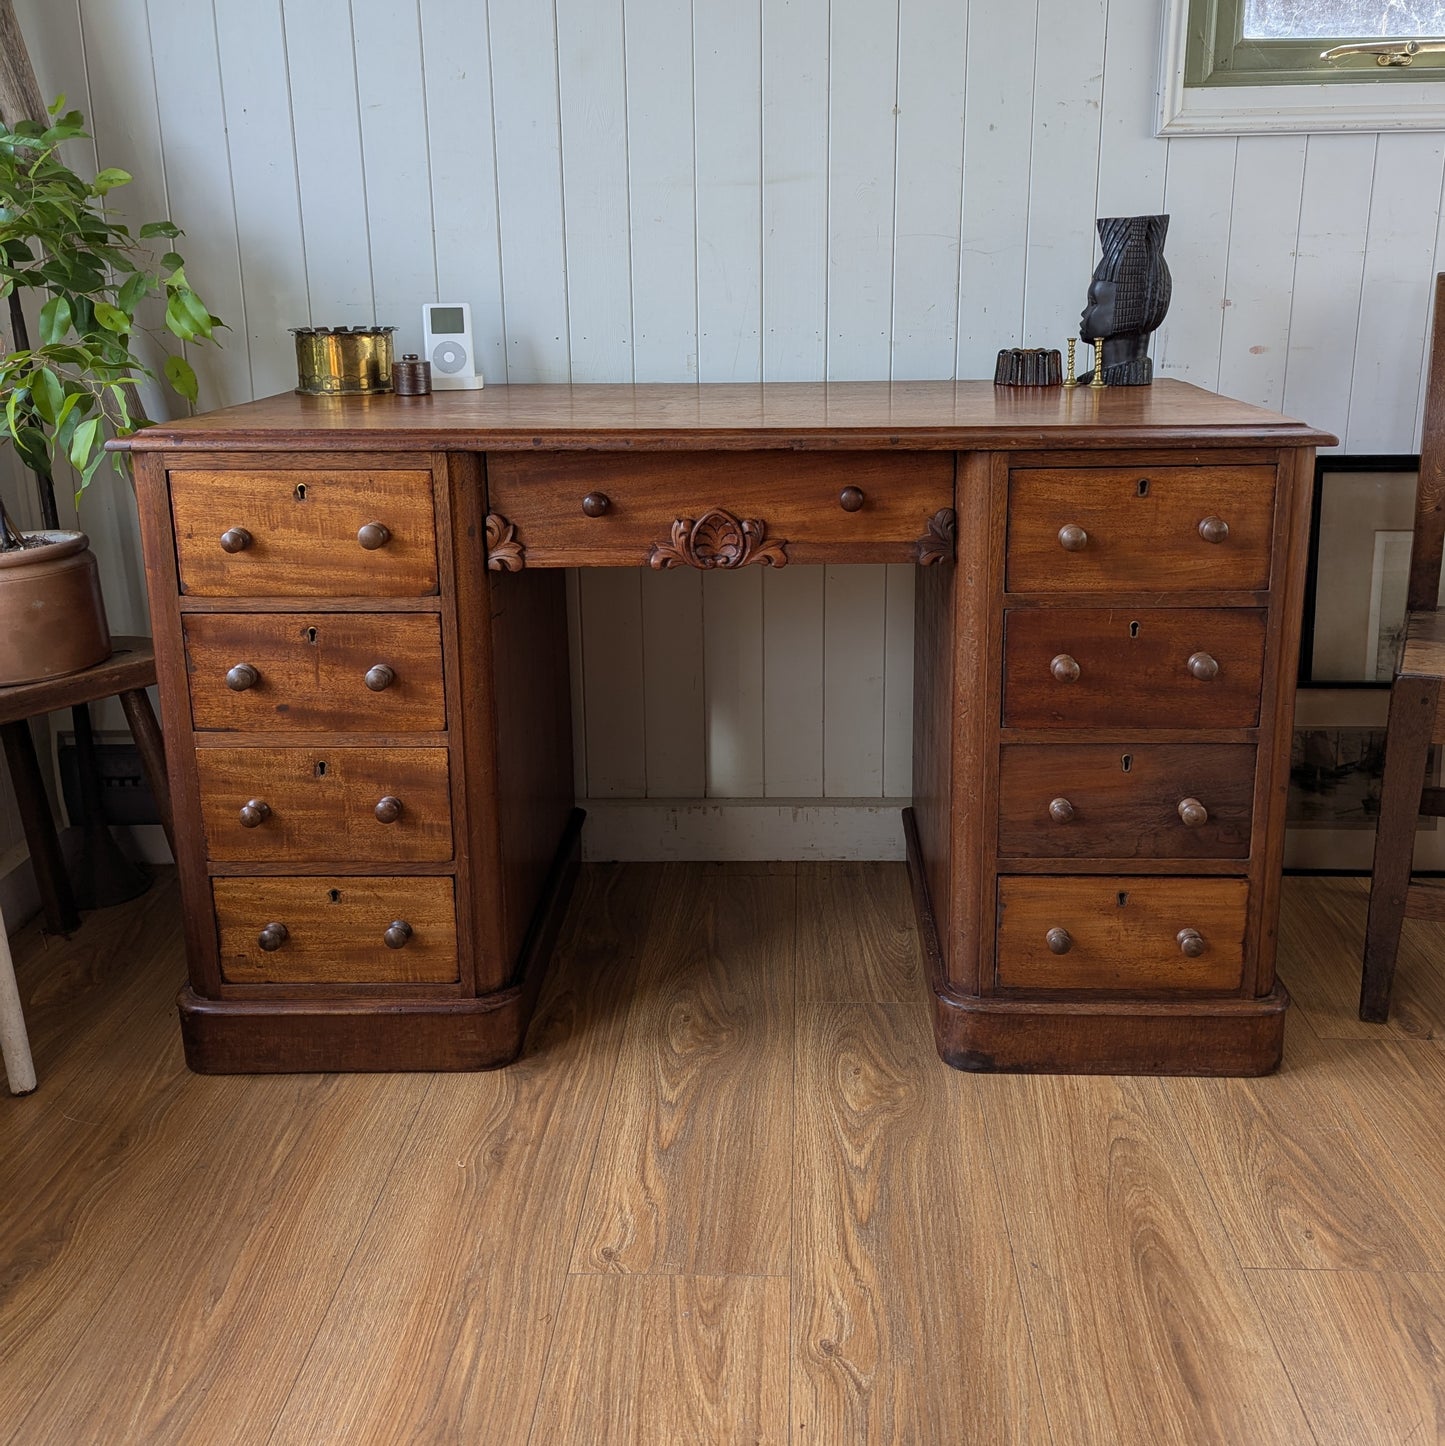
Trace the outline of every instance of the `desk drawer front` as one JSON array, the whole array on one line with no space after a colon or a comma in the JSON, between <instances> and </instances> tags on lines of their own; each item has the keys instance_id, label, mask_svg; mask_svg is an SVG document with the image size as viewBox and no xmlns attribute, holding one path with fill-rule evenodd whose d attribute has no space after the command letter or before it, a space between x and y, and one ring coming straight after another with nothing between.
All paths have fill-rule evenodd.
<instances>
[{"instance_id":1,"label":"desk drawer front","mask_svg":"<svg viewBox=\"0 0 1445 1446\"><path fill-rule=\"evenodd\" d=\"M1071 991L1226 992L1239 988L1242 978L1248 885L1243 879L1102 877L1082 878L1004 877L998 884L997 982L1000 987Z\"/></svg>"},{"instance_id":2,"label":"desk drawer front","mask_svg":"<svg viewBox=\"0 0 1445 1446\"><path fill-rule=\"evenodd\" d=\"M1268 466L1208 466L1123 469L1044 469L1010 473L1007 587L1012 591L1060 592L1265 590L1269 585L1276 470Z\"/></svg>"},{"instance_id":3,"label":"desk drawer front","mask_svg":"<svg viewBox=\"0 0 1445 1446\"><path fill-rule=\"evenodd\" d=\"M1267 617L1263 609L1039 609L1014 609L1006 612L1004 721L1007 726L1030 727L1210 728L1249 727L1258 724Z\"/></svg>"},{"instance_id":4,"label":"desk drawer front","mask_svg":"<svg viewBox=\"0 0 1445 1446\"><path fill-rule=\"evenodd\" d=\"M194 726L199 730L274 729L278 730L358 732L438 731L446 726L439 619L435 614L317 614L188 614L183 623Z\"/></svg>"},{"instance_id":5,"label":"desk drawer front","mask_svg":"<svg viewBox=\"0 0 1445 1446\"><path fill-rule=\"evenodd\" d=\"M999 808L999 851L1004 857L1024 858L1248 859L1256 752L1251 745L1119 745L1005 744L1001 752Z\"/></svg>"},{"instance_id":6,"label":"desk drawer front","mask_svg":"<svg viewBox=\"0 0 1445 1446\"><path fill-rule=\"evenodd\" d=\"M438 581L432 478L427 471L219 471L185 470L169 474L181 590L199 596L414 596L435 594Z\"/></svg>"},{"instance_id":7,"label":"desk drawer front","mask_svg":"<svg viewBox=\"0 0 1445 1446\"><path fill-rule=\"evenodd\" d=\"M233 861L444 862L452 857L448 757L445 748L198 748L201 811L211 859Z\"/></svg>"},{"instance_id":8,"label":"desk drawer front","mask_svg":"<svg viewBox=\"0 0 1445 1446\"><path fill-rule=\"evenodd\" d=\"M917 561L917 547L936 511L954 506L952 453L701 452L657 454L495 454L488 459L488 509L514 525L527 565L646 565L656 546L668 544L677 518L699 520L715 509L764 524L766 542L783 542L786 561L803 563L850 560Z\"/></svg>"},{"instance_id":9,"label":"desk drawer front","mask_svg":"<svg viewBox=\"0 0 1445 1446\"><path fill-rule=\"evenodd\" d=\"M220 946L222 978L231 983L449 983L459 979L452 879L430 877L238 878L214 879L212 884Z\"/></svg>"}]
</instances>

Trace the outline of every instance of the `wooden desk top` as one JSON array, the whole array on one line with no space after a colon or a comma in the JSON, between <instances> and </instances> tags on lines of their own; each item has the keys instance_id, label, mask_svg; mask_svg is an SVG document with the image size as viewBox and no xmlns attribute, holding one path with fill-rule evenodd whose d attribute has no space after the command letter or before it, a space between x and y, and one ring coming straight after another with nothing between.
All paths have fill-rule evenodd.
<instances>
[{"instance_id":1,"label":"wooden desk top","mask_svg":"<svg viewBox=\"0 0 1445 1446\"><path fill-rule=\"evenodd\" d=\"M1163 379L1146 388L997 388L990 382L512 385L418 397L315 397L288 393L156 426L113 446L131 450L316 448L364 450L484 450L863 449L1015 450L1046 446L1097 449L1138 443L1140 429L1149 431L1149 445L1219 444L1237 430L1241 445L1333 445L1330 435L1261 408L1231 400L1177 380Z\"/></svg>"}]
</instances>

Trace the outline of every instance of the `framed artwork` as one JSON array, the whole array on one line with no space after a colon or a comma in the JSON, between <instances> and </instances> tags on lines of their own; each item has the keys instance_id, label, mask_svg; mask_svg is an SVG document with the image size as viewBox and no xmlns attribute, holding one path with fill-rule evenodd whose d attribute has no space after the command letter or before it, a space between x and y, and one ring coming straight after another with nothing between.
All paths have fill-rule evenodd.
<instances>
[{"instance_id":1,"label":"framed artwork","mask_svg":"<svg viewBox=\"0 0 1445 1446\"><path fill-rule=\"evenodd\" d=\"M1404 618L1419 456L1328 456L1317 460L1299 675L1301 685L1327 685L1332 688L1389 688Z\"/></svg>"},{"instance_id":2,"label":"framed artwork","mask_svg":"<svg viewBox=\"0 0 1445 1446\"><path fill-rule=\"evenodd\" d=\"M1383 774L1389 693L1387 685L1364 687L1302 687L1297 694L1291 758L1285 858L1286 869L1367 873L1371 870ZM1421 820L1416 842L1415 869L1421 871L1445 870L1445 831L1434 817ZM1431 749L1427 777L1433 783L1440 782L1439 750Z\"/></svg>"}]
</instances>

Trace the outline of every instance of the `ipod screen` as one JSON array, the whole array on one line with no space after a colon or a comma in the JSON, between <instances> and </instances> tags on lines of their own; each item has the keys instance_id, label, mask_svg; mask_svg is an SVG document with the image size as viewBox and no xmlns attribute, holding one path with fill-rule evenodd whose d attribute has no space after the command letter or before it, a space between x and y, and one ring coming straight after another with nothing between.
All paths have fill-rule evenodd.
<instances>
[{"instance_id":1,"label":"ipod screen","mask_svg":"<svg viewBox=\"0 0 1445 1446\"><path fill-rule=\"evenodd\" d=\"M462 307L436 306L430 309L430 328L433 334L459 334L465 331Z\"/></svg>"}]
</instances>

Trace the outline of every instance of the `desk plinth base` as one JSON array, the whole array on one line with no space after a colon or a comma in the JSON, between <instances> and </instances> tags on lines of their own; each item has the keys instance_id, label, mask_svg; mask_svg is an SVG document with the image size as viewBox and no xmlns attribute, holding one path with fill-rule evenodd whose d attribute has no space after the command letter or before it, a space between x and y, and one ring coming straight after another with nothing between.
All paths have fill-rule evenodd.
<instances>
[{"instance_id":1,"label":"desk plinth base","mask_svg":"<svg viewBox=\"0 0 1445 1446\"><path fill-rule=\"evenodd\" d=\"M466 1071L498 1068L512 1062L521 1051L536 1000L575 883L580 857L581 810L574 810L554 861L523 950L517 978L509 987L476 997L432 1000L214 1000L197 995L188 985L178 998L186 1062L191 1071L204 1074L345 1072Z\"/></svg>"},{"instance_id":2,"label":"desk plinth base","mask_svg":"<svg viewBox=\"0 0 1445 1446\"><path fill-rule=\"evenodd\" d=\"M942 1061L957 1069L984 1072L1255 1077L1272 1072L1281 1063L1288 993L1278 981L1270 993L1260 998L1206 998L1186 1000L1070 1000L960 995L948 987L912 809L905 809L904 821L908 866L920 936L930 974L936 1046Z\"/></svg>"}]
</instances>

